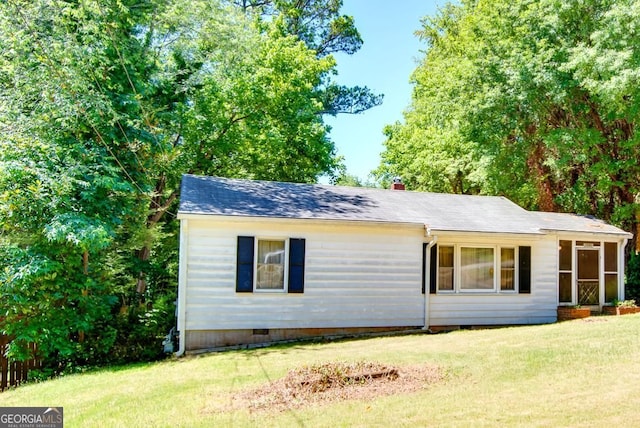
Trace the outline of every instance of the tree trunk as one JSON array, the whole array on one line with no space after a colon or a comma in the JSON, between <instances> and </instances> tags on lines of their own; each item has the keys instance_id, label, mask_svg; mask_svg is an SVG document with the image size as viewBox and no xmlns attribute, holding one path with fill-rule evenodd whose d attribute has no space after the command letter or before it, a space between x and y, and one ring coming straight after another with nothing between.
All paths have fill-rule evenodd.
<instances>
[{"instance_id":1,"label":"tree trunk","mask_svg":"<svg viewBox=\"0 0 640 428\"><path fill-rule=\"evenodd\" d=\"M543 143L539 141L535 143L535 144L529 156L527 163L530 171L534 178L538 192L538 203L540 211L553 212L557 211L557 206L554 200L554 184L551 179L551 172L548 166L544 164L544 159L545 161Z\"/></svg>"},{"instance_id":2,"label":"tree trunk","mask_svg":"<svg viewBox=\"0 0 640 428\"><path fill-rule=\"evenodd\" d=\"M179 194L179 190L173 190L166 198L162 197L166 189L166 176L162 175L156 184L155 190L150 202L150 213L147 218L146 223L146 227L150 229L154 228L160 222ZM143 266L149 261L151 254L152 242L147 241L141 249L137 251L137 257ZM136 292L142 297L147 289L147 275L142 269L138 274L136 285Z\"/></svg>"}]
</instances>

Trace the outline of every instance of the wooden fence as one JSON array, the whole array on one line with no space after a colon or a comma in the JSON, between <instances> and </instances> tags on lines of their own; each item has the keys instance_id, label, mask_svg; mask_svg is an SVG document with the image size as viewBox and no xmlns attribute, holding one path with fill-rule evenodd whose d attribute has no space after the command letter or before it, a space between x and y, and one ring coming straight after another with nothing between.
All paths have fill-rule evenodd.
<instances>
[{"instance_id":1,"label":"wooden fence","mask_svg":"<svg viewBox=\"0 0 640 428\"><path fill-rule=\"evenodd\" d=\"M6 353L9 342L9 338L6 336L0 335L0 392L10 387L14 387L19 385L27 380L28 372L32 369L41 368L42 363L41 360L33 359L25 362L11 361L6 358ZM35 346L33 343L30 348L35 352Z\"/></svg>"}]
</instances>

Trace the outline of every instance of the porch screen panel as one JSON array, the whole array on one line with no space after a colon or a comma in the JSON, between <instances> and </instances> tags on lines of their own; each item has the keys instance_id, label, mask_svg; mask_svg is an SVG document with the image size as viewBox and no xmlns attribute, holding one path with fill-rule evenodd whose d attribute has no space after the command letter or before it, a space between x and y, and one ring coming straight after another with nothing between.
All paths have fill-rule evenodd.
<instances>
[{"instance_id":1,"label":"porch screen panel","mask_svg":"<svg viewBox=\"0 0 640 428\"><path fill-rule=\"evenodd\" d=\"M599 269L598 263L599 253L597 250L578 249L577 260L578 270L577 274L578 290L578 304L585 305L594 305L598 304L599 292L599 277L598 273Z\"/></svg>"},{"instance_id":2,"label":"porch screen panel","mask_svg":"<svg viewBox=\"0 0 640 428\"><path fill-rule=\"evenodd\" d=\"M618 298L618 247L617 243L611 242L606 242L604 246L605 291L605 302L609 303Z\"/></svg>"},{"instance_id":3,"label":"porch screen panel","mask_svg":"<svg viewBox=\"0 0 640 428\"><path fill-rule=\"evenodd\" d=\"M618 274L605 274L605 302L610 303L614 300L618 298Z\"/></svg>"},{"instance_id":4,"label":"porch screen panel","mask_svg":"<svg viewBox=\"0 0 640 428\"><path fill-rule=\"evenodd\" d=\"M578 280L598 280L598 252L590 250L578 250Z\"/></svg>"},{"instance_id":5,"label":"porch screen panel","mask_svg":"<svg viewBox=\"0 0 640 428\"><path fill-rule=\"evenodd\" d=\"M617 257L617 243L605 242L605 272L617 272L618 268Z\"/></svg>"},{"instance_id":6,"label":"porch screen panel","mask_svg":"<svg viewBox=\"0 0 640 428\"><path fill-rule=\"evenodd\" d=\"M572 299L572 283L571 279L572 277L571 273L559 273L559 303L571 303Z\"/></svg>"},{"instance_id":7,"label":"porch screen panel","mask_svg":"<svg viewBox=\"0 0 640 428\"><path fill-rule=\"evenodd\" d=\"M559 271L572 271L572 241L562 240L559 243Z\"/></svg>"},{"instance_id":8,"label":"porch screen panel","mask_svg":"<svg viewBox=\"0 0 640 428\"><path fill-rule=\"evenodd\" d=\"M461 277L460 288L464 290L476 289L479 290L492 290L494 287L494 248L482 248L462 247L460 255L461 259Z\"/></svg>"},{"instance_id":9,"label":"porch screen panel","mask_svg":"<svg viewBox=\"0 0 640 428\"><path fill-rule=\"evenodd\" d=\"M564 240L559 240L559 281L558 285L559 301L561 303L572 303L572 253L573 255L572 241Z\"/></svg>"}]
</instances>

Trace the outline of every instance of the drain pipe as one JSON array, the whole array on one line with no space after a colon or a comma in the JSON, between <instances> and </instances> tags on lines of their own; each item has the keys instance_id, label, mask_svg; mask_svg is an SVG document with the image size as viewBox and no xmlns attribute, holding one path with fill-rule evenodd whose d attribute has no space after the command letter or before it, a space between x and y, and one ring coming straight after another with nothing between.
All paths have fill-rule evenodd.
<instances>
[{"instance_id":1,"label":"drain pipe","mask_svg":"<svg viewBox=\"0 0 640 428\"><path fill-rule=\"evenodd\" d=\"M178 291L177 320L178 339L179 349L174 355L177 357L184 355L186 348L186 300L187 270L188 236L188 220L181 218L180 225L179 268Z\"/></svg>"},{"instance_id":2,"label":"drain pipe","mask_svg":"<svg viewBox=\"0 0 640 428\"><path fill-rule=\"evenodd\" d=\"M427 236L431 237L431 241L427 245L425 252L426 263L425 272L425 282L424 305L424 325L422 330L429 330L429 299L431 284L430 285L431 277L431 249L437 242L437 235L431 236L431 232L429 228L427 228Z\"/></svg>"}]
</instances>

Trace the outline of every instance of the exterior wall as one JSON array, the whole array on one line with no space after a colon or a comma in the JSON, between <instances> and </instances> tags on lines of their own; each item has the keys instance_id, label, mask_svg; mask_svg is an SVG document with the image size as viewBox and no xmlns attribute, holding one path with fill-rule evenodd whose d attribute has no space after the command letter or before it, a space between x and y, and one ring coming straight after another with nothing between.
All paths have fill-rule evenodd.
<instances>
[{"instance_id":1,"label":"exterior wall","mask_svg":"<svg viewBox=\"0 0 640 428\"><path fill-rule=\"evenodd\" d=\"M422 245L426 241L424 228L416 225L400 225L265 219L244 219L200 216L182 218L178 328L186 351L241 344L260 343L304 337L360 333L420 327L425 326L425 311L429 327L533 324L556 322L557 315L558 234L513 236L507 234L483 233L464 234L446 233L436 234L438 245L457 244L470 245L531 246L531 294L500 292L470 292L422 294ZM260 238L306 238L305 288L303 294L288 294L284 292L266 292L240 293L235 292L236 276L237 239L239 235Z\"/></svg>"},{"instance_id":2,"label":"exterior wall","mask_svg":"<svg viewBox=\"0 0 640 428\"><path fill-rule=\"evenodd\" d=\"M421 291L423 227L413 226L393 227L388 225L330 224L268 220L225 221L216 218L209 220L183 219L183 244L187 248L181 256L183 291L180 304L185 316L179 328L192 343L186 342L186 350L220 345L202 339L204 332L250 329L314 329L424 326L424 296ZM235 293L237 235L280 238L306 238L305 290L303 294L289 294L281 292Z\"/></svg>"},{"instance_id":3,"label":"exterior wall","mask_svg":"<svg viewBox=\"0 0 640 428\"><path fill-rule=\"evenodd\" d=\"M494 234L494 236L477 237L456 235L440 236L437 245L459 244L531 246L531 294L522 294L503 292L480 293L476 292L443 293L431 294L429 300L429 326L461 326L534 324L555 322L557 317L557 242L554 236L537 236L529 238L510 239L505 235Z\"/></svg>"}]
</instances>

